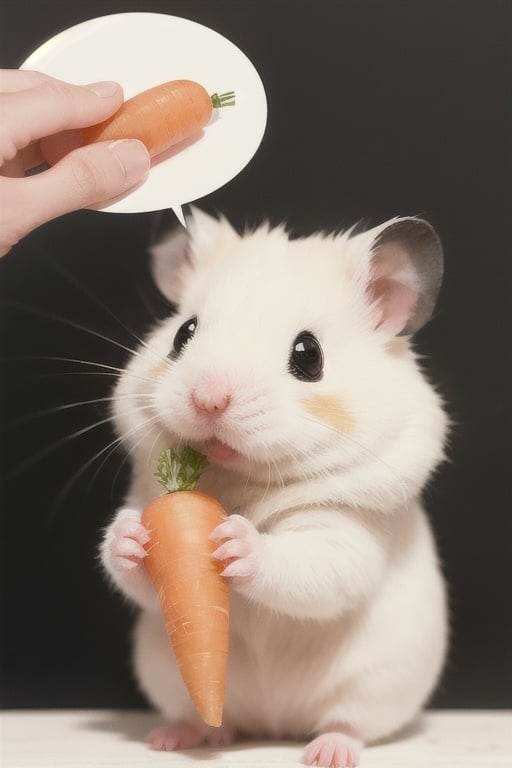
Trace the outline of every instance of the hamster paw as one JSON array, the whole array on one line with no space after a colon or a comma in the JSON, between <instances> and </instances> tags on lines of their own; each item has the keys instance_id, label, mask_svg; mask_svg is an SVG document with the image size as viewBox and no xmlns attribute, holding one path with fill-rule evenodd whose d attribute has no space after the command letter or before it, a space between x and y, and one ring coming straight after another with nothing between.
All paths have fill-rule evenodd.
<instances>
[{"instance_id":1,"label":"hamster paw","mask_svg":"<svg viewBox=\"0 0 512 768\"><path fill-rule=\"evenodd\" d=\"M235 741L237 734L236 730L230 726L225 724L219 727L206 728L182 721L167 726L155 728L145 738L151 749L159 751L173 751L197 747L206 741L212 747L228 746Z\"/></svg>"},{"instance_id":2,"label":"hamster paw","mask_svg":"<svg viewBox=\"0 0 512 768\"><path fill-rule=\"evenodd\" d=\"M238 514L232 514L229 519L217 526L209 538L214 541L226 540L214 551L213 556L223 561L226 566L221 574L227 577L236 585L252 584L258 576L263 552L263 544L261 535L250 521Z\"/></svg>"},{"instance_id":3,"label":"hamster paw","mask_svg":"<svg viewBox=\"0 0 512 768\"><path fill-rule=\"evenodd\" d=\"M224 724L219 727L209 727L206 739L209 745L215 748L230 745L235 742L238 734L235 728L227 724Z\"/></svg>"},{"instance_id":4,"label":"hamster paw","mask_svg":"<svg viewBox=\"0 0 512 768\"><path fill-rule=\"evenodd\" d=\"M127 509L120 513L108 531L104 547L104 558L110 571L122 579L132 580L138 576L137 572L141 570L143 560L147 554L144 545L149 541L149 534L144 526L140 522L136 513Z\"/></svg>"},{"instance_id":5,"label":"hamster paw","mask_svg":"<svg viewBox=\"0 0 512 768\"><path fill-rule=\"evenodd\" d=\"M152 730L145 738L145 742L149 744L151 749L159 751L171 751L192 748L198 746L204 742L205 738L204 730L197 726L186 722L178 722L162 727L158 727Z\"/></svg>"},{"instance_id":6,"label":"hamster paw","mask_svg":"<svg viewBox=\"0 0 512 768\"><path fill-rule=\"evenodd\" d=\"M358 764L361 744L356 740L340 732L327 732L317 737L307 746L305 756L305 764L311 766L321 766L324 768L355 768Z\"/></svg>"}]
</instances>

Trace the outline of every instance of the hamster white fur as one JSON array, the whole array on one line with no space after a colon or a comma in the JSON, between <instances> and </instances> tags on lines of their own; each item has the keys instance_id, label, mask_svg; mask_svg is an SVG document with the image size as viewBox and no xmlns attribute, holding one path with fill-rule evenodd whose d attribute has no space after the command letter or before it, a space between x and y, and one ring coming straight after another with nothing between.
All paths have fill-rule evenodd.
<instances>
[{"instance_id":1,"label":"hamster white fur","mask_svg":"<svg viewBox=\"0 0 512 768\"><path fill-rule=\"evenodd\" d=\"M114 413L117 429L127 442L134 471L127 501L106 531L100 555L111 582L142 609L134 635L134 667L141 688L171 724L150 734L152 748L169 749L230 742L237 733L259 737L312 739L305 753L305 763L329 766L356 766L361 746L396 732L415 717L432 693L443 665L447 642L447 613L444 586L429 525L419 497L427 480L442 458L447 423L440 398L422 374L409 338L431 316L442 275L442 246L429 224L415 218L395 219L362 234L351 232L290 240L283 228L262 227L240 237L224 219L216 220L196 209L189 226L153 248L154 274L161 291L178 306L178 312L158 325L132 357L117 386ZM145 533L139 521L143 506L162 490L153 476L156 457L164 447L190 445L208 455L211 462L198 487L216 496L232 516L229 538L235 561L227 568L231 594L230 645L223 728L202 727L182 682L163 626L156 595L141 565ZM303 331L315 337L323 355L323 369L312 380L299 367L322 364L317 346L305 352Z\"/></svg>"}]
</instances>

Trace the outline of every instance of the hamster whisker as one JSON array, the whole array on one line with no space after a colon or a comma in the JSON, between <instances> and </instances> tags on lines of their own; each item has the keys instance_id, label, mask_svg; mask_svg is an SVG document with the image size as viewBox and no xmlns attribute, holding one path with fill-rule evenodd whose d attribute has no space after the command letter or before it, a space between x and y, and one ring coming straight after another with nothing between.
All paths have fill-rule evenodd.
<instances>
[{"instance_id":1,"label":"hamster whisker","mask_svg":"<svg viewBox=\"0 0 512 768\"><path fill-rule=\"evenodd\" d=\"M272 482L272 468L271 463L269 459L265 460L265 464L267 471L267 480L266 485L261 498L261 503L263 504L270 490Z\"/></svg>"},{"instance_id":2,"label":"hamster whisker","mask_svg":"<svg viewBox=\"0 0 512 768\"><path fill-rule=\"evenodd\" d=\"M283 439L278 440L272 440L268 446L269 455L276 447L282 449L287 460L291 457L291 450L289 441ZM307 461L310 459L310 455L305 450L294 444L293 447L293 457L297 456ZM279 466L274 458L271 462L275 465L276 473L279 475L281 484L284 486L286 482Z\"/></svg>"},{"instance_id":3,"label":"hamster whisker","mask_svg":"<svg viewBox=\"0 0 512 768\"><path fill-rule=\"evenodd\" d=\"M246 477L241 496L241 504L243 507L243 500L247 492L250 482L252 474L252 467L253 463L251 459L249 457L248 465L248 469Z\"/></svg>"},{"instance_id":4,"label":"hamster whisker","mask_svg":"<svg viewBox=\"0 0 512 768\"><path fill-rule=\"evenodd\" d=\"M129 437L159 417L155 415L138 425L123 435L114 439L96 453L75 472L59 493L55 501L55 510L60 508L65 498L73 486L86 470L105 453L107 453L88 485L88 490L92 483L97 477L101 469L118 447Z\"/></svg>"},{"instance_id":5,"label":"hamster whisker","mask_svg":"<svg viewBox=\"0 0 512 768\"><path fill-rule=\"evenodd\" d=\"M147 419L143 422L117 438L110 443L106 448L113 446L111 450L106 455L97 469L94 474L90 484L95 480L104 465L122 443L142 428L148 427L142 436L128 451L124 450L123 457L112 481L112 490L123 466L133 452L147 436L153 428L153 424L159 415L155 415ZM95 458L99 458L104 449L97 454Z\"/></svg>"},{"instance_id":6,"label":"hamster whisker","mask_svg":"<svg viewBox=\"0 0 512 768\"><path fill-rule=\"evenodd\" d=\"M284 487L285 482L277 462L272 457L272 451L274 443L269 443L268 450L266 453L266 457L263 463L267 471L267 478L264 490L263 489L262 501L266 498L272 486L277 484L281 487ZM247 476L245 482L244 491L248 488L253 468L255 462L250 460ZM262 431L256 425L253 430L253 433ZM257 485L262 484L264 484L260 480ZM277 481L272 479L277 476Z\"/></svg>"},{"instance_id":7,"label":"hamster whisker","mask_svg":"<svg viewBox=\"0 0 512 768\"><path fill-rule=\"evenodd\" d=\"M270 465L274 468L274 470L278 477L278 483L279 487L283 489L285 486L285 481L284 479L281 471L278 464L274 459L270 459L269 461Z\"/></svg>"},{"instance_id":8,"label":"hamster whisker","mask_svg":"<svg viewBox=\"0 0 512 768\"><path fill-rule=\"evenodd\" d=\"M161 437L164 431L162 427L158 431L148 452L147 458L146 465L148 469L154 469L150 465L151 458L153 454L155 447L158 441ZM153 427L151 425L151 430ZM130 453L134 450L132 449ZM127 455L125 461L128 457Z\"/></svg>"},{"instance_id":9,"label":"hamster whisker","mask_svg":"<svg viewBox=\"0 0 512 768\"><path fill-rule=\"evenodd\" d=\"M368 447L356 440L351 436L344 433L330 425L308 416L302 415L303 419L318 426L322 427L327 430L336 435L340 441L346 441L354 445L383 466L398 483L403 496L403 501L407 507L410 501L408 488L395 469Z\"/></svg>"},{"instance_id":10,"label":"hamster whisker","mask_svg":"<svg viewBox=\"0 0 512 768\"><path fill-rule=\"evenodd\" d=\"M11 301L10 305L28 312L37 316L59 322L93 336L109 343L127 352L131 355L137 356L145 359L144 355L139 351L120 342L102 333L80 323L67 319L48 311L34 308L19 302Z\"/></svg>"},{"instance_id":11,"label":"hamster whisker","mask_svg":"<svg viewBox=\"0 0 512 768\"><path fill-rule=\"evenodd\" d=\"M149 419L144 426L148 427L140 439L128 450L123 450L123 456L112 480L111 489L111 501L113 501L114 489L121 471L130 458L132 454L136 451L140 444L146 440L153 427L153 419ZM160 429L157 434L149 451L147 457L147 465L150 469L150 463L154 448L158 439L164 430ZM115 447L108 456L108 459L116 451ZM97 469L91 482L95 479L99 471ZM104 459L101 464L100 469L103 465L107 459Z\"/></svg>"},{"instance_id":12,"label":"hamster whisker","mask_svg":"<svg viewBox=\"0 0 512 768\"><path fill-rule=\"evenodd\" d=\"M62 277L63 277L90 300L106 313L122 328L126 331L142 346L150 352L154 354L160 354L153 350L150 345L121 320L104 302L99 299L97 295L92 293L70 273L59 264L58 266L55 262L50 261L51 267Z\"/></svg>"},{"instance_id":13,"label":"hamster whisker","mask_svg":"<svg viewBox=\"0 0 512 768\"><path fill-rule=\"evenodd\" d=\"M47 360L51 361L73 363L107 369L113 372L102 375L109 375L128 376L145 382L154 383L156 379L136 375L129 371L121 367L89 360L59 356L50 356L42 355L40 356L19 356L6 358L2 358L3 360L16 361L36 361ZM96 373L100 376L100 372L88 371L57 371L59 372L48 374L37 374L41 377L62 375L79 374L83 375Z\"/></svg>"},{"instance_id":14,"label":"hamster whisker","mask_svg":"<svg viewBox=\"0 0 512 768\"><path fill-rule=\"evenodd\" d=\"M141 381L148 382L154 385L159 379L149 379L132 374L128 372L120 373L104 371L89 371L63 371L51 373L39 374L32 377L41 379L48 378L53 378L59 376L108 376L114 379L118 379L128 377Z\"/></svg>"},{"instance_id":15,"label":"hamster whisker","mask_svg":"<svg viewBox=\"0 0 512 768\"><path fill-rule=\"evenodd\" d=\"M55 441L50 445L46 446L17 467L12 474L17 476L25 471L41 460L52 454L62 446L79 437L103 425L113 421L113 416L110 415L80 429ZM131 409L120 415L124 416L135 412L153 408L153 405L150 404Z\"/></svg>"},{"instance_id":16,"label":"hamster whisker","mask_svg":"<svg viewBox=\"0 0 512 768\"><path fill-rule=\"evenodd\" d=\"M108 396L89 399L81 401L77 401L56 406L25 414L21 417L7 424L5 428L7 430L12 429L30 421L49 415L52 415L70 409L84 406L117 401L131 398L136 400L140 398L153 399L153 394L125 394L114 396Z\"/></svg>"},{"instance_id":17,"label":"hamster whisker","mask_svg":"<svg viewBox=\"0 0 512 768\"><path fill-rule=\"evenodd\" d=\"M113 491L119 475L123 467L128 461L131 456L142 442L145 440L154 428L153 418L146 422L147 429L142 436L128 451L124 450L124 455L112 480L111 489L111 500L113 500ZM160 429L157 433L150 449L147 455L147 465L148 469L155 469L150 467L150 463L154 448L157 442L163 433L163 429Z\"/></svg>"}]
</instances>

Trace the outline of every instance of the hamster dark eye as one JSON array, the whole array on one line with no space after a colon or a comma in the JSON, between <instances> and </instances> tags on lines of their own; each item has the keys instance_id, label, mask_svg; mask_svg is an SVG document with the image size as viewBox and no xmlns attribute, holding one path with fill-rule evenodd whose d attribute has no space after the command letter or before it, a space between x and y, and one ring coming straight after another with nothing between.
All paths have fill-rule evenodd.
<instances>
[{"instance_id":1,"label":"hamster dark eye","mask_svg":"<svg viewBox=\"0 0 512 768\"><path fill-rule=\"evenodd\" d=\"M292 346L289 362L289 370L296 378L302 381L318 381L322 378L323 368L323 354L320 344L314 335L310 332L304 331L297 336Z\"/></svg>"},{"instance_id":2,"label":"hamster dark eye","mask_svg":"<svg viewBox=\"0 0 512 768\"><path fill-rule=\"evenodd\" d=\"M198 322L197 317L193 317L181 325L176 334L173 344L173 348L169 356L174 359L175 359L179 356L186 345L194 335L197 328Z\"/></svg>"}]
</instances>

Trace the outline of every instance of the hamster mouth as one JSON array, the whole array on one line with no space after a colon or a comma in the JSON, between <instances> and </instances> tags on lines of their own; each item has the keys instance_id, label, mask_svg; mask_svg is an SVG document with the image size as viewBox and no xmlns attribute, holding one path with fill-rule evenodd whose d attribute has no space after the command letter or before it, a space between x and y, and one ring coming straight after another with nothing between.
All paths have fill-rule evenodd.
<instances>
[{"instance_id":1,"label":"hamster mouth","mask_svg":"<svg viewBox=\"0 0 512 768\"><path fill-rule=\"evenodd\" d=\"M237 452L230 446L215 438L212 438L206 442L204 446L204 452L208 458L217 459L215 460L225 461L230 459L237 455Z\"/></svg>"}]
</instances>

